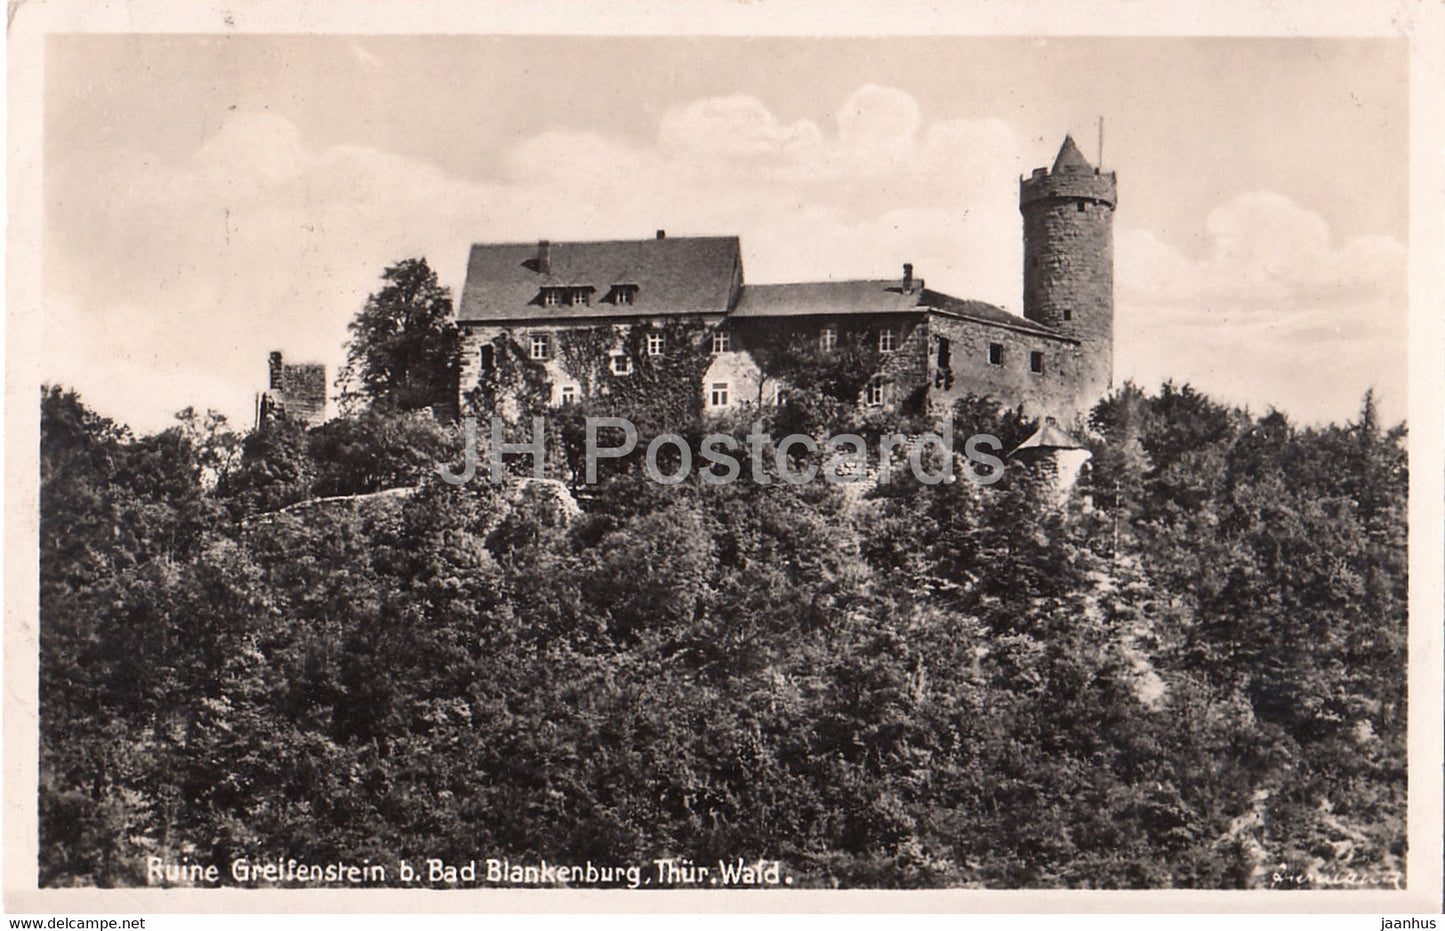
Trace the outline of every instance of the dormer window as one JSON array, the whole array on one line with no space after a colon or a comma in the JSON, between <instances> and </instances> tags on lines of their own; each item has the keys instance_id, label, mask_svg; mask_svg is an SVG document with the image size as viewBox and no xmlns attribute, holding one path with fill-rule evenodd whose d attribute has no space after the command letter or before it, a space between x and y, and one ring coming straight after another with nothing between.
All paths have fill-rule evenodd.
<instances>
[{"instance_id":1,"label":"dormer window","mask_svg":"<svg viewBox=\"0 0 1445 931\"><path fill-rule=\"evenodd\" d=\"M549 307L572 306L586 306L590 304L593 288L589 286L568 287L554 286L542 288L541 299L543 306Z\"/></svg>"},{"instance_id":2,"label":"dormer window","mask_svg":"<svg viewBox=\"0 0 1445 931\"><path fill-rule=\"evenodd\" d=\"M638 290L638 286L634 284L616 284L612 286L612 301L615 305L622 306L630 306L634 304Z\"/></svg>"}]
</instances>

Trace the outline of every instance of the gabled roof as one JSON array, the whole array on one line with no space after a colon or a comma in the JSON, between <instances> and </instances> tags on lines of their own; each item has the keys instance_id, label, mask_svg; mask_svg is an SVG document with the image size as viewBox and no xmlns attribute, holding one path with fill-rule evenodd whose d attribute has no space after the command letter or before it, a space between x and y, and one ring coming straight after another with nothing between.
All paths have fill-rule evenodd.
<instances>
[{"instance_id":1,"label":"gabled roof","mask_svg":"<svg viewBox=\"0 0 1445 931\"><path fill-rule=\"evenodd\" d=\"M991 304L976 300L957 298L934 291L926 291L923 297L923 302L938 312L979 323L1000 326L1035 335L1078 342L1050 327L1011 313Z\"/></svg>"},{"instance_id":2,"label":"gabled roof","mask_svg":"<svg viewBox=\"0 0 1445 931\"><path fill-rule=\"evenodd\" d=\"M1093 168L1076 145L1071 135L1067 134L1050 172L1056 173L1062 170L1080 170L1092 172Z\"/></svg>"},{"instance_id":3,"label":"gabled roof","mask_svg":"<svg viewBox=\"0 0 1445 931\"><path fill-rule=\"evenodd\" d=\"M924 288L921 278L906 292L899 278L830 281L742 286L740 296L734 291L742 276L739 238L734 236L583 242L519 243L473 244L456 318L459 324L701 314L754 318L903 313L929 310L987 325L1001 326L1029 334L1076 342L1051 328L981 301L960 299ZM551 289L590 289L590 303L547 306L544 294ZM617 292L625 287L632 292L628 303L617 300Z\"/></svg>"},{"instance_id":4,"label":"gabled roof","mask_svg":"<svg viewBox=\"0 0 1445 931\"><path fill-rule=\"evenodd\" d=\"M733 317L779 317L895 313L919 310L922 281L917 282L911 291L905 292L899 279L853 280L755 285L746 285Z\"/></svg>"},{"instance_id":5,"label":"gabled roof","mask_svg":"<svg viewBox=\"0 0 1445 931\"><path fill-rule=\"evenodd\" d=\"M684 237L592 242L552 242L546 248L547 262L539 262L543 248L536 242L473 245L457 314L459 324L519 320L726 313L733 299L733 282L742 278L739 238L734 237ZM589 305L545 306L543 288L595 288ZM630 304L614 303L614 285L633 285L636 289Z\"/></svg>"}]
</instances>

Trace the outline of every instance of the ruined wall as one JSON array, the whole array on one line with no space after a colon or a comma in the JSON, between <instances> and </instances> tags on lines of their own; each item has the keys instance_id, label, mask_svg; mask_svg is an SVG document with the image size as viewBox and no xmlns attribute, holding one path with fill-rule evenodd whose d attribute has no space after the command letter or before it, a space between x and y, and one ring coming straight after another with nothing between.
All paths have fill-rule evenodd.
<instances>
[{"instance_id":1,"label":"ruined wall","mask_svg":"<svg viewBox=\"0 0 1445 931\"><path fill-rule=\"evenodd\" d=\"M326 367L318 363L285 364L281 351L272 351L268 357L268 389L260 395L258 406L258 420L283 414L311 426L325 421L327 397Z\"/></svg>"},{"instance_id":2,"label":"ruined wall","mask_svg":"<svg viewBox=\"0 0 1445 931\"><path fill-rule=\"evenodd\" d=\"M282 375L283 389L283 403L287 414L310 424L320 423L324 418L327 395L326 367L320 363L285 364Z\"/></svg>"}]
</instances>

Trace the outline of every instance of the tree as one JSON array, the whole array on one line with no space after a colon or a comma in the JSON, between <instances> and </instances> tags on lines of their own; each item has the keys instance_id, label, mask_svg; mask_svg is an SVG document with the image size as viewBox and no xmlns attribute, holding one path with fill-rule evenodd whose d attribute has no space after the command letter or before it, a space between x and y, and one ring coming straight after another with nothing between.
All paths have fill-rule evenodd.
<instances>
[{"instance_id":1,"label":"tree","mask_svg":"<svg viewBox=\"0 0 1445 931\"><path fill-rule=\"evenodd\" d=\"M214 489L239 462L241 457L243 437L231 429L228 419L221 413L208 408L203 415L193 407L189 406L175 415L184 436L194 451L201 485L208 490Z\"/></svg>"},{"instance_id":2,"label":"tree","mask_svg":"<svg viewBox=\"0 0 1445 931\"><path fill-rule=\"evenodd\" d=\"M1301 429L1276 412L1259 418L1169 385L1153 395L1128 385L1096 409L1092 485L1061 503L1044 475L1015 461L996 484L908 482L860 498L822 483L654 484L628 459L580 498L585 513L569 523L486 481L454 486L435 477L434 464L457 454L452 438L428 416L375 405L313 430L283 418L262 423L212 491L206 466L225 438L192 413L160 434L134 437L58 387L41 395L38 876L41 885L143 885L148 855L219 865L280 850L304 860L465 859L478 848L529 861L779 858L797 886L1214 888L1342 882L1393 885L1406 857L1407 457L1404 426L1385 430L1368 396L1356 423ZM1032 425L983 399L966 398L955 408L954 437L987 431L1012 446ZM256 521L230 519L312 495L345 495L412 484L413 494L329 501ZM659 394L607 395L613 403L676 398L658 377ZM666 428L697 429L681 405Z\"/></svg>"},{"instance_id":3,"label":"tree","mask_svg":"<svg viewBox=\"0 0 1445 931\"><path fill-rule=\"evenodd\" d=\"M412 411L454 401L459 370L460 334L453 322L450 290L440 285L425 259L405 259L382 272L386 286L369 296L365 306L349 326L348 360L338 380L343 407L354 409L361 404Z\"/></svg>"},{"instance_id":4,"label":"tree","mask_svg":"<svg viewBox=\"0 0 1445 931\"><path fill-rule=\"evenodd\" d=\"M356 415L338 418L311 430L308 439L308 453L316 471L312 492L315 496L362 494L417 484L422 478L435 473L436 463L451 460L456 452L446 431L428 416L416 413L391 413L374 408Z\"/></svg>"},{"instance_id":5,"label":"tree","mask_svg":"<svg viewBox=\"0 0 1445 931\"><path fill-rule=\"evenodd\" d=\"M318 467L309 456L307 430L303 422L284 416L265 419L244 439L238 464L223 475L215 492L231 506L234 516L276 510L309 497Z\"/></svg>"}]
</instances>

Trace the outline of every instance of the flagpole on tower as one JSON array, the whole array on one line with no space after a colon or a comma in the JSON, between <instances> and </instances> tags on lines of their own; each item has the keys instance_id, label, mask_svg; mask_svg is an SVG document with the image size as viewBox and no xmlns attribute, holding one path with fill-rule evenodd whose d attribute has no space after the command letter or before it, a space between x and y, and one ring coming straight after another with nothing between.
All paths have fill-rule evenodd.
<instances>
[{"instance_id":1,"label":"flagpole on tower","mask_svg":"<svg viewBox=\"0 0 1445 931\"><path fill-rule=\"evenodd\" d=\"M1097 164L1102 170L1103 164L1103 160L1102 156L1103 148L1104 124L1104 119L1101 114L1099 118L1098 139L1098 159Z\"/></svg>"}]
</instances>

